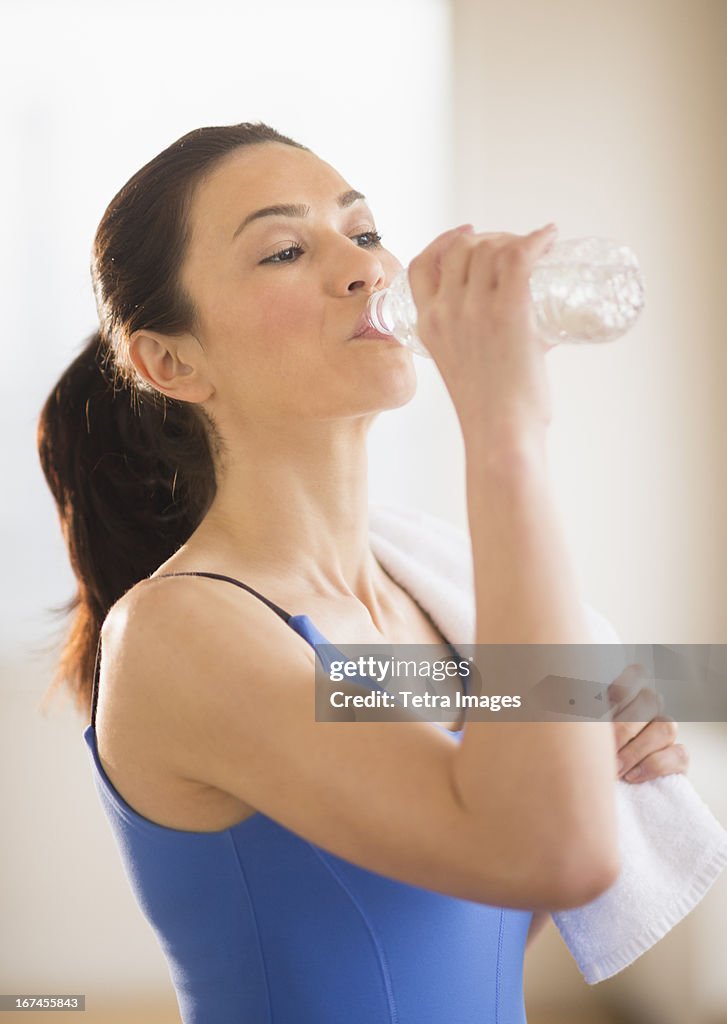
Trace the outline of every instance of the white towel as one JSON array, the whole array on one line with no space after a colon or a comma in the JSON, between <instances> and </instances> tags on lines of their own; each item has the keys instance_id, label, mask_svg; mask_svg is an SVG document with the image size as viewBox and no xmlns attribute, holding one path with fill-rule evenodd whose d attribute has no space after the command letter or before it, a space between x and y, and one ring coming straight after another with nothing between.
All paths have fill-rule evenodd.
<instances>
[{"instance_id":1,"label":"white towel","mask_svg":"<svg viewBox=\"0 0 727 1024\"><path fill-rule=\"evenodd\" d=\"M683 774L674 774L634 785L615 779L618 838L622 869L615 883L590 904L551 915L586 982L592 985L621 971L655 944L696 906L727 864L727 833ZM373 553L387 572L422 606L447 640L455 645L475 643L474 587L471 543L466 532L425 512L393 505L371 504L369 508L370 543ZM621 643L609 621L584 601L594 643Z\"/></svg>"}]
</instances>

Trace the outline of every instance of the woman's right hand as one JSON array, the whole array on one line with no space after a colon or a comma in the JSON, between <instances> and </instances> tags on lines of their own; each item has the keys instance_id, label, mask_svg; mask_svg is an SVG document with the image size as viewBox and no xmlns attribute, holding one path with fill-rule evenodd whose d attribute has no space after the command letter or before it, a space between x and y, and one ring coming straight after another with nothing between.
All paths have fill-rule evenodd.
<instances>
[{"instance_id":1,"label":"woman's right hand","mask_svg":"<svg viewBox=\"0 0 727 1024\"><path fill-rule=\"evenodd\" d=\"M465 436L472 429L482 436L484 430L495 444L504 436L534 431L542 437L551 419L549 391L544 359L548 346L537 329L528 281L534 264L554 243L558 229L551 225L524 236L506 233L475 233L471 225L464 225L441 234L410 263L410 282L418 316L418 333L437 364L455 406Z\"/></svg>"}]
</instances>

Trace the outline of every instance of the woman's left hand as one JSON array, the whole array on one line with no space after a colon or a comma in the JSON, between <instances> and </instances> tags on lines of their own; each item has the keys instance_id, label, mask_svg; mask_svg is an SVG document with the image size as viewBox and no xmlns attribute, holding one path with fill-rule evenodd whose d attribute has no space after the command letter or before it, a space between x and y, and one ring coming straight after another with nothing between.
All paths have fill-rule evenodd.
<instances>
[{"instance_id":1,"label":"woman's left hand","mask_svg":"<svg viewBox=\"0 0 727 1024\"><path fill-rule=\"evenodd\" d=\"M608 688L609 696L616 704L632 692L634 697L614 716L613 723L618 763L617 777L628 782L642 782L673 773L686 773L689 765L689 753L684 745L676 742L678 724L672 719L660 713L663 705L662 697L642 681L648 678L642 665L630 665Z\"/></svg>"},{"instance_id":2,"label":"woman's left hand","mask_svg":"<svg viewBox=\"0 0 727 1024\"><path fill-rule=\"evenodd\" d=\"M689 755L685 745L675 742L679 725L672 719L661 714L663 699L642 681L648 677L642 665L630 665L608 688L609 696L615 706L632 692L633 698L614 716L613 723L618 763L618 778L633 783L638 783L673 773L686 773L689 765ZM550 915L549 911L537 911L533 913L525 947L530 947L534 938L543 929ZM643 717L643 721L623 720Z\"/></svg>"}]
</instances>

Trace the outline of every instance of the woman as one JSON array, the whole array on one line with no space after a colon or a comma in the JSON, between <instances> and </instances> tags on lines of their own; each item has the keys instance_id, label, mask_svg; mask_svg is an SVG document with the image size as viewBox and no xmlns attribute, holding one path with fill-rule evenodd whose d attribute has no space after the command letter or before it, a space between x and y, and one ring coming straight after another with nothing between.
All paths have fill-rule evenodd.
<instances>
[{"instance_id":1,"label":"woman","mask_svg":"<svg viewBox=\"0 0 727 1024\"><path fill-rule=\"evenodd\" d=\"M650 777L685 765L670 722L622 723L620 734L596 724L470 723L456 736L434 723L328 723L314 722L311 707L314 642L447 644L431 619L373 558L367 527L366 434L377 413L409 402L416 388L412 354L398 343L361 329L368 294L388 283L401 265L382 245L365 198L314 153L260 123L192 131L149 162L114 197L97 229L92 269L101 327L59 380L41 414L38 445L79 583L76 617L58 672L92 720L83 735L94 758L95 778L137 899L165 950L185 1024L523 1022L522 959L528 930L550 910L584 904L612 884L619 869L613 807L616 750ZM478 643L575 643L591 641L544 473L544 445L549 415L543 347L534 327L527 284L530 268L554 234L476 234L465 225L439 236L410 266L421 331L455 404L465 442ZM95 654L102 649L96 702L91 695Z\"/></svg>"}]
</instances>

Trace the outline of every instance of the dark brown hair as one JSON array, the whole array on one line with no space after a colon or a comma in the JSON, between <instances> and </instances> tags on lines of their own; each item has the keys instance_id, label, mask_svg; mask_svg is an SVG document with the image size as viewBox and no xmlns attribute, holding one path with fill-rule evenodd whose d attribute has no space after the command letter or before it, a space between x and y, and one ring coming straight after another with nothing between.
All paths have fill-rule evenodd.
<instances>
[{"instance_id":1,"label":"dark brown hair","mask_svg":"<svg viewBox=\"0 0 727 1024\"><path fill-rule=\"evenodd\" d=\"M179 279L189 237L188 215L196 188L225 156L242 146L271 142L306 148L261 122L195 129L176 141L141 168L119 191L104 213L94 239L91 272L100 324L51 390L38 420L37 443L42 469L57 506L62 532L77 585L75 596L57 611L73 616L48 693L66 686L78 711L89 713L96 651L101 626L111 606L133 585L147 577L189 538L211 504L216 489L214 456L223 444L211 419L194 403L171 400L154 389L139 376L129 358L129 338L141 328L172 335L195 330L196 312Z\"/></svg>"}]
</instances>

